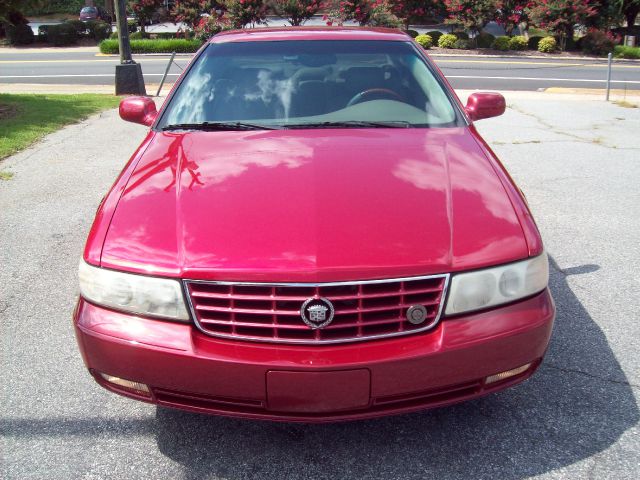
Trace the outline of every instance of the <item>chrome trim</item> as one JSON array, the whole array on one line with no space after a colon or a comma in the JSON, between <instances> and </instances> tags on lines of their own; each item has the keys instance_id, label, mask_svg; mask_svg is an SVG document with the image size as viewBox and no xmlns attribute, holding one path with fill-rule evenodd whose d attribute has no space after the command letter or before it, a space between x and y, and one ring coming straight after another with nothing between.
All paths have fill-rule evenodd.
<instances>
[{"instance_id":1,"label":"chrome trim","mask_svg":"<svg viewBox=\"0 0 640 480\"><path fill-rule=\"evenodd\" d=\"M233 340L252 341L263 343L311 345L321 345L349 343L390 338L411 335L426 331L436 326L441 318L446 300L451 274L441 274L412 277L405 277L390 279L336 282L314 283L301 283L237 282L194 280L182 279L185 294L191 315L196 326L202 333L208 336ZM219 333L212 333L204 329L200 324L191 300L188 287L188 283L195 283L215 285L232 286L236 285L245 286L274 287L319 287L376 284L416 281L445 278L437 314L433 321L422 328L408 331L362 337L356 337L328 340L277 339L273 339L246 335L235 335Z\"/></svg>"}]
</instances>

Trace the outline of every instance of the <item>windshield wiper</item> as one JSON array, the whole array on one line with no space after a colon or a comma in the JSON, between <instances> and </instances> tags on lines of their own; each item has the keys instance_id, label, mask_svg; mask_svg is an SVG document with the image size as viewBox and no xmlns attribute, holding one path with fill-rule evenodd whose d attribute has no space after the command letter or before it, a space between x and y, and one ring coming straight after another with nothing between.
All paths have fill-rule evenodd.
<instances>
[{"instance_id":1,"label":"windshield wiper","mask_svg":"<svg viewBox=\"0 0 640 480\"><path fill-rule=\"evenodd\" d=\"M172 124L162 127L162 131L175 130L191 130L214 131L255 130L270 130L281 129L281 127L241 122L203 122L201 123L186 123Z\"/></svg>"},{"instance_id":2,"label":"windshield wiper","mask_svg":"<svg viewBox=\"0 0 640 480\"><path fill-rule=\"evenodd\" d=\"M350 120L348 121L335 121L315 122L285 125L285 128L299 129L310 128L410 128L411 124L406 121L370 121Z\"/></svg>"}]
</instances>

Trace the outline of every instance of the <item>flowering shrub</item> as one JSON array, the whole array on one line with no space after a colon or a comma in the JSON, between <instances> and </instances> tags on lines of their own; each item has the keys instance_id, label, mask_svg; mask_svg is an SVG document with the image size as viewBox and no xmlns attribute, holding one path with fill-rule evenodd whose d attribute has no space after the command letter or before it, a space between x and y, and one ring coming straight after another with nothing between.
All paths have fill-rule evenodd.
<instances>
[{"instance_id":1,"label":"flowering shrub","mask_svg":"<svg viewBox=\"0 0 640 480\"><path fill-rule=\"evenodd\" d=\"M454 48L455 42L458 40L456 36L452 34L442 34L438 40L438 46L441 48Z\"/></svg>"},{"instance_id":2,"label":"flowering shrub","mask_svg":"<svg viewBox=\"0 0 640 480\"><path fill-rule=\"evenodd\" d=\"M272 7L275 13L279 16L287 19L292 26L299 26L315 15L322 6L321 0L273 0Z\"/></svg>"},{"instance_id":3,"label":"flowering shrub","mask_svg":"<svg viewBox=\"0 0 640 480\"><path fill-rule=\"evenodd\" d=\"M170 16L173 21L185 23L190 29L194 30L198 27L202 20L208 18L201 15L205 13L217 16L216 10L221 10L222 6L218 2L209 0L176 0L173 7L170 12Z\"/></svg>"},{"instance_id":4,"label":"flowering shrub","mask_svg":"<svg viewBox=\"0 0 640 480\"><path fill-rule=\"evenodd\" d=\"M493 49L504 51L509 50L510 46L510 38L507 36L500 36L495 39L495 40L493 44Z\"/></svg>"},{"instance_id":5,"label":"flowering shrub","mask_svg":"<svg viewBox=\"0 0 640 480\"><path fill-rule=\"evenodd\" d=\"M374 26L397 27L401 26L401 21L393 13L390 0L335 0L328 13L324 18L328 25L336 24L341 25L346 21L351 20L357 21L361 26Z\"/></svg>"},{"instance_id":6,"label":"flowering shrub","mask_svg":"<svg viewBox=\"0 0 640 480\"><path fill-rule=\"evenodd\" d=\"M230 22L226 17L222 11L219 15L217 12L213 11L211 15L207 17L200 17L198 24L194 29L194 35L197 40L204 42L214 35L220 32L220 31L233 28Z\"/></svg>"},{"instance_id":7,"label":"flowering shrub","mask_svg":"<svg viewBox=\"0 0 640 480\"><path fill-rule=\"evenodd\" d=\"M550 53L554 52L557 48L557 43L554 37L549 36L541 39L538 44L538 51L545 53Z\"/></svg>"},{"instance_id":8,"label":"flowering shrub","mask_svg":"<svg viewBox=\"0 0 640 480\"><path fill-rule=\"evenodd\" d=\"M539 27L554 33L559 37L561 50L565 49L567 38L573 39L574 24L584 24L586 20L595 15L597 11L591 0L537 0L531 3L527 9L529 17Z\"/></svg>"},{"instance_id":9,"label":"flowering shrub","mask_svg":"<svg viewBox=\"0 0 640 480\"><path fill-rule=\"evenodd\" d=\"M424 49L430 49L433 44L433 40L432 40L431 36L430 36L426 34L422 34L415 37L416 42L420 44Z\"/></svg>"},{"instance_id":10,"label":"flowering shrub","mask_svg":"<svg viewBox=\"0 0 640 480\"><path fill-rule=\"evenodd\" d=\"M150 22L153 14L164 4L163 0L129 0L128 5L129 9L134 12L134 13L138 19L141 31L144 31L146 23Z\"/></svg>"},{"instance_id":11,"label":"flowering shrub","mask_svg":"<svg viewBox=\"0 0 640 480\"><path fill-rule=\"evenodd\" d=\"M597 30L590 30L581 40L581 44L582 50L586 53L597 55L605 55L613 51L615 44L613 36Z\"/></svg>"},{"instance_id":12,"label":"flowering shrub","mask_svg":"<svg viewBox=\"0 0 640 480\"><path fill-rule=\"evenodd\" d=\"M423 23L424 20L435 18L444 12L444 4L438 0L390 0L389 3L391 11L404 25L406 31L411 23Z\"/></svg>"},{"instance_id":13,"label":"flowering shrub","mask_svg":"<svg viewBox=\"0 0 640 480\"><path fill-rule=\"evenodd\" d=\"M528 40L523 36L514 36L509 39L509 49L512 50L517 50L519 51L526 50L528 46Z\"/></svg>"}]
</instances>

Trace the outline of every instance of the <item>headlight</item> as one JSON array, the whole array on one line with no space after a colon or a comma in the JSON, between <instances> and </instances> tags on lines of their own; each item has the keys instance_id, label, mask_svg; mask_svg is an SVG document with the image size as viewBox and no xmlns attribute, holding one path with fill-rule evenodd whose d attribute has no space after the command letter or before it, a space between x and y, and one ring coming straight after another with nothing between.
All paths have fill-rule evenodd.
<instances>
[{"instance_id":1,"label":"headlight","mask_svg":"<svg viewBox=\"0 0 640 480\"><path fill-rule=\"evenodd\" d=\"M548 259L545 252L537 257L511 264L477 271L453 275L445 313L451 315L487 308L514 301L540 292L547 287L549 275Z\"/></svg>"},{"instance_id":2,"label":"headlight","mask_svg":"<svg viewBox=\"0 0 640 480\"><path fill-rule=\"evenodd\" d=\"M81 295L90 302L111 308L137 314L184 321L189 319L180 283L174 280L126 273L94 267L87 264L81 260L79 266L79 282Z\"/></svg>"}]
</instances>

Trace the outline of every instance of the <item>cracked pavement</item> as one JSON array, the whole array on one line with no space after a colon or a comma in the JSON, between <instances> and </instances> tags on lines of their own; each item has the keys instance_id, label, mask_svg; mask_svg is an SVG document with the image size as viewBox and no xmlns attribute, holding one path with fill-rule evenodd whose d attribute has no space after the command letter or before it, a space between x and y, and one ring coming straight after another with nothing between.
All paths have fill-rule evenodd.
<instances>
[{"instance_id":1,"label":"cracked pavement","mask_svg":"<svg viewBox=\"0 0 640 480\"><path fill-rule=\"evenodd\" d=\"M120 122L114 109L52 134L35 146L0 163L0 170L14 173L12 180L0 181L0 477L4 479L129 478L228 479L272 478L329 479L586 478L636 479L640 477L640 438L638 400L640 393L640 321L640 241L640 109L629 109L588 97L509 92L506 115L476 124L527 196L552 259L551 287L559 310L548 356L536 375L518 387L465 404L408 415L359 422L328 425L277 424L212 417L162 409L119 397L99 388L85 371L73 337L70 318L77 292L76 267L93 214L101 198L143 136L146 128Z\"/></svg>"}]
</instances>

